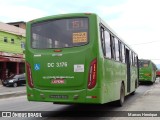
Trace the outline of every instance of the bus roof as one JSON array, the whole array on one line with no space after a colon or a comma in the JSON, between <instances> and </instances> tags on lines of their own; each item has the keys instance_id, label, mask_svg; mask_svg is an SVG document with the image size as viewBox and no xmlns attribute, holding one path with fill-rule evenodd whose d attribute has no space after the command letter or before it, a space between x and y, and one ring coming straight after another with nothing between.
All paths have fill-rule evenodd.
<instances>
[{"instance_id":1,"label":"bus roof","mask_svg":"<svg viewBox=\"0 0 160 120\"><path fill-rule=\"evenodd\" d=\"M153 64L156 65L152 60L148 59L138 59L141 61L149 61Z\"/></svg>"},{"instance_id":2,"label":"bus roof","mask_svg":"<svg viewBox=\"0 0 160 120\"><path fill-rule=\"evenodd\" d=\"M108 30L120 40L125 46L131 50L137 55L137 53L126 43L127 42L122 39L121 38L109 25L105 22L95 13L69 13L67 14L61 14L48 16L40 18L35 19L28 22L29 24L29 22L32 23L39 22L45 20L43 21L48 20L50 20L54 18L54 19L58 18L56 19L64 17L63 18L73 17L88 16L93 15L91 16L96 16L102 24L106 26Z\"/></svg>"},{"instance_id":3,"label":"bus roof","mask_svg":"<svg viewBox=\"0 0 160 120\"><path fill-rule=\"evenodd\" d=\"M94 13L70 13L66 14L60 14L48 16L43 17L35 19L34 19L28 22L34 22L32 23L45 20L49 20L55 18L63 18L61 17L65 18L72 17L77 17L84 16L93 15L98 16Z\"/></svg>"}]
</instances>

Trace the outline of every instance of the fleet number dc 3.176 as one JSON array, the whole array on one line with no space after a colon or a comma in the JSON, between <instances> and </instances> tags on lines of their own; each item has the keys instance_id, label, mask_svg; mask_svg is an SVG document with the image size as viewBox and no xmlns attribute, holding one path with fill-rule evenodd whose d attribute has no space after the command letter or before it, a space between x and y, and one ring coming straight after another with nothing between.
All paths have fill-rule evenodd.
<instances>
[{"instance_id":1,"label":"fleet number dc 3.176","mask_svg":"<svg viewBox=\"0 0 160 120\"><path fill-rule=\"evenodd\" d=\"M67 62L57 62L55 63L47 63L47 67L67 67Z\"/></svg>"}]
</instances>

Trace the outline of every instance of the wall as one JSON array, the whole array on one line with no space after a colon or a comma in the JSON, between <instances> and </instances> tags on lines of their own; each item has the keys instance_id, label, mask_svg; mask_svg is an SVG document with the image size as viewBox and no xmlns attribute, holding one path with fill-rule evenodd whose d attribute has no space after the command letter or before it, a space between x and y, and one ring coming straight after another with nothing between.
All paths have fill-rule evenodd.
<instances>
[{"instance_id":1,"label":"wall","mask_svg":"<svg viewBox=\"0 0 160 120\"><path fill-rule=\"evenodd\" d=\"M21 44L24 44L25 42L25 37L21 36L22 35L17 35L1 31L0 32L0 51L8 52L15 53L23 53L23 49L21 48ZM7 42L4 42L4 38L6 37L7 38ZM14 39L14 42L10 40L13 39Z\"/></svg>"}]
</instances>

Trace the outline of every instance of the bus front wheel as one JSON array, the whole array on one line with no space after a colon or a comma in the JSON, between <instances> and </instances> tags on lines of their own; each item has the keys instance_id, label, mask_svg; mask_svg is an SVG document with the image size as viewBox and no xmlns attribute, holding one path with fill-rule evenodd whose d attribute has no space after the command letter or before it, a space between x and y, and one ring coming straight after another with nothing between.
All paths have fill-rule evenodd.
<instances>
[{"instance_id":1,"label":"bus front wheel","mask_svg":"<svg viewBox=\"0 0 160 120\"><path fill-rule=\"evenodd\" d=\"M117 102L117 105L121 107L121 105L122 107L125 99L125 88L123 83L121 84L120 93L120 98Z\"/></svg>"}]
</instances>

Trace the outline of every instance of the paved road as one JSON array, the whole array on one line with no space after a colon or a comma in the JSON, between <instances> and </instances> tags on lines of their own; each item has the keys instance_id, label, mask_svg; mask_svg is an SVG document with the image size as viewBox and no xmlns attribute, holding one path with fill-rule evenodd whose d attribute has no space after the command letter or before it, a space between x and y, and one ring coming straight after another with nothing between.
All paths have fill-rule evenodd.
<instances>
[{"instance_id":1,"label":"paved road","mask_svg":"<svg viewBox=\"0 0 160 120\"><path fill-rule=\"evenodd\" d=\"M25 91L26 90L26 86L24 85L25 86L12 87L13 86L9 87L6 87L2 85L0 85L0 93L9 92L14 92L21 91Z\"/></svg>"},{"instance_id":2,"label":"paved road","mask_svg":"<svg viewBox=\"0 0 160 120\"><path fill-rule=\"evenodd\" d=\"M26 95L26 86L11 87L7 87L0 85L0 99L5 98L7 98L17 96Z\"/></svg>"},{"instance_id":3,"label":"paved road","mask_svg":"<svg viewBox=\"0 0 160 120\"><path fill-rule=\"evenodd\" d=\"M159 83L158 79L154 85L141 85L137 90L135 94L136 95L131 95L126 97L126 99L125 103L123 107L117 107L112 105L114 104L96 105L56 105L51 103L37 102L28 102L26 98L26 96L16 97L9 98L5 99L0 99L0 111L47 111L46 115L51 115L53 116L58 114L59 116L66 111L71 111L82 110L80 111L87 110L91 112L87 112L87 114L93 114L91 111L96 110L98 115L99 114L103 116L106 116L103 114L109 114L108 110L115 111L160 111L160 81ZM107 119L116 120L128 120L132 119L137 120L141 119L150 120L150 119L157 120L160 118L141 118L137 117L131 118L125 118L121 117L119 118L117 117L113 118L109 118L97 116L98 117L93 117L92 120L96 119L97 120L103 120ZM75 120L76 119L83 119L81 118L74 117L70 118L64 118L63 115L61 119L61 117L55 118L57 120L59 119L64 120L71 119ZM45 117L47 118L42 118L46 120L50 119L54 119L53 118ZM78 116L81 116L81 112L77 112ZM92 119L90 118L82 118L85 119ZM17 120L17 119L18 118L14 119Z\"/></svg>"}]
</instances>

